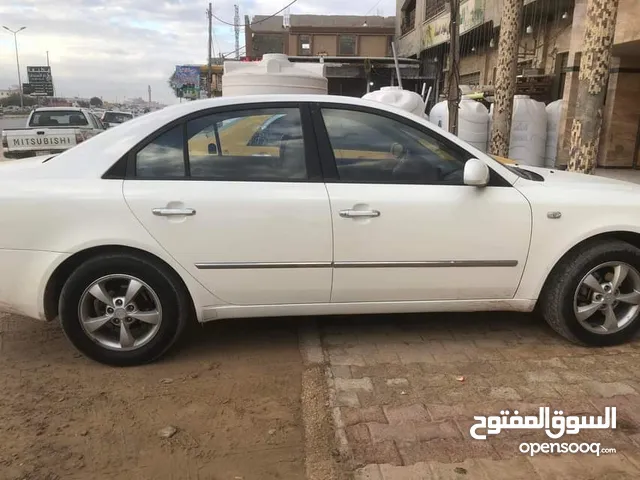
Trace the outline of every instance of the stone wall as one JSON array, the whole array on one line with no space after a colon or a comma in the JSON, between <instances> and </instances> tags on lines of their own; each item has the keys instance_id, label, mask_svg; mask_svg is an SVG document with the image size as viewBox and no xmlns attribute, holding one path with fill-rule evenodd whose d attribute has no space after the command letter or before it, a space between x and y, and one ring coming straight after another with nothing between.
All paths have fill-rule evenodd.
<instances>
[{"instance_id":1,"label":"stone wall","mask_svg":"<svg viewBox=\"0 0 640 480\"><path fill-rule=\"evenodd\" d=\"M603 167L632 167L638 146L638 134L640 130L640 57L628 57L626 58L614 58L605 107L605 120L601 140L598 164Z\"/></svg>"},{"instance_id":2,"label":"stone wall","mask_svg":"<svg viewBox=\"0 0 640 480\"><path fill-rule=\"evenodd\" d=\"M619 6L616 29L615 40L615 44L625 43L632 41L636 41L640 39L640 30L638 27L638 21L640 18L640 0L619 0Z\"/></svg>"}]
</instances>

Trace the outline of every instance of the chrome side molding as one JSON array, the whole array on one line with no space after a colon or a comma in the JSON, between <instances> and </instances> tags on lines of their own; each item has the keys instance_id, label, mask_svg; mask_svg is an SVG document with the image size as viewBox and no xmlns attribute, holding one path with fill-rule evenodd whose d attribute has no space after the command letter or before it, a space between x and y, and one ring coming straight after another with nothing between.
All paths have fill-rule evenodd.
<instances>
[{"instance_id":1,"label":"chrome side molding","mask_svg":"<svg viewBox=\"0 0 640 480\"><path fill-rule=\"evenodd\" d=\"M199 263L195 264L196 268L201 269L277 269L302 268L415 268L441 268L454 267L463 268L486 267L514 267L518 265L518 260L453 260L449 261L431 261L409 262L233 262Z\"/></svg>"}]
</instances>

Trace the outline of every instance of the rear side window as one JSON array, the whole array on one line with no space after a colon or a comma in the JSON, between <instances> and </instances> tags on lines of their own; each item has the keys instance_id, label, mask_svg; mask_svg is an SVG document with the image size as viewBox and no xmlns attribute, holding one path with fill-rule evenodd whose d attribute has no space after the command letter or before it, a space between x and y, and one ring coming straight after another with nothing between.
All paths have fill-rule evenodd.
<instances>
[{"instance_id":1,"label":"rear side window","mask_svg":"<svg viewBox=\"0 0 640 480\"><path fill-rule=\"evenodd\" d=\"M192 177L226 180L249 181L283 181L307 179L307 174L303 134L299 108L275 108L273 109L260 109L210 115L188 122L187 129L190 172Z\"/></svg>"},{"instance_id":2,"label":"rear side window","mask_svg":"<svg viewBox=\"0 0 640 480\"><path fill-rule=\"evenodd\" d=\"M144 179L190 178L208 180L244 181L270 181L274 182L303 181L308 179L307 162L300 109L296 107L268 107L217 113L199 117L181 124L160 135L137 152L135 162L136 176Z\"/></svg>"},{"instance_id":3,"label":"rear side window","mask_svg":"<svg viewBox=\"0 0 640 480\"><path fill-rule=\"evenodd\" d=\"M136 156L136 176L140 177L161 179L166 178L185 177L184 144L183 126L179 125L174 128L157 137L138 152Z\"/></svg>"},{"instance_id":4,"label":"rear side window","mask_svg":"<svg viewBox=\"0 0 640 480\"><path fill-rule=\"evenodd\" d=\"M37 111L32 116L30 120L29 126L42 127L65 126L87 126L88 122L83 113L79 111Z\"/></svg>"}]
</instances>

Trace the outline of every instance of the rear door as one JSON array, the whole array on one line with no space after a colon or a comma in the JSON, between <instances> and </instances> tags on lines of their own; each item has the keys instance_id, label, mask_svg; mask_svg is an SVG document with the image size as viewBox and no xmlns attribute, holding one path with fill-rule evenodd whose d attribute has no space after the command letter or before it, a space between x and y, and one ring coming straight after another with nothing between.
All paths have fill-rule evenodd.
<instances>
[{"instance_id":1,"label":"rear door","mask_svg":"<svg viewBox=\"0 0 640 480\"><path fill-rule=\"evenodd\" d=\"M124 186L125 197L133 212L160 244L188 271L223 302L240 305L316 303L330 301L332 245L330 206L326 189L322 181L315 142L310 121L301 121L309 116L308 111L296 103L241 107L212 111L166 129L130 155L132 171ZM268 128L277 121L278 129Z\"/></svg>"}]
</instances>

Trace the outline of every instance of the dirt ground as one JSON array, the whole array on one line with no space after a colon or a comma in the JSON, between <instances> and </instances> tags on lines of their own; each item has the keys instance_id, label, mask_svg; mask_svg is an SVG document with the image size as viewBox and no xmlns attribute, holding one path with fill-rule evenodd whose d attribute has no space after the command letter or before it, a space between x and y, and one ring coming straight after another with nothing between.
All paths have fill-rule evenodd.
<instances>
[{"instance_id":1,"label":"dirt ground","mask_svg":"<svg viewBox=\"0 0 640 480\"><path fill-rule=\"evenodd\" d=\"M124 369L106 367L88 360L78 354L65 339L57 323L48 324L0 314L0 480L105 479L292 479L304 479L304 446L300 404L302 366L297 335L300 320L268 320L219 322L193 328L179 348L162 361L148 366ZM178 430L170 439L162 438L158 432L169 425Z\"/></svg>"}]
</instances>

